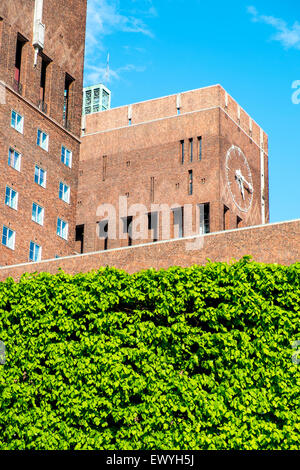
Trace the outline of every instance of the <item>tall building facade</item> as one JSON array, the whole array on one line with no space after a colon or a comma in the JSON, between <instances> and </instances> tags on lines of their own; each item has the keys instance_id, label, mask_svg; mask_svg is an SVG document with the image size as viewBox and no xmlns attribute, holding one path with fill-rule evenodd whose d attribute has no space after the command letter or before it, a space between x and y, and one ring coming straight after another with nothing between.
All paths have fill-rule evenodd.
<instances>
[{"instance_id":1,"label":"tall building facade","mask_svg":"<svg viewBox=\"0 0 300 470\"><path fill-rule=\"evenodd\" d=\"M82 140L79 175L77 218L77 235L76 248L78 252L90 252L205 233L263 224L269 222L268 165L268 139L266 134L226 91L220 85L204 88L118 108L86 116L85 131Z\"/></svg>"},{"instance_id":2,"label":"tall building facade","mask_svg":"<svg viewBox=\"0 0 300 470\"><path fill-rule=\"evenodd\" d=\"M75 226L81 126L84 48L85 44L86 0L13 0L2 0L0 4L0 180L0 265L11 264L63 256L75 253Z\"/></svg>"}]
</instances>

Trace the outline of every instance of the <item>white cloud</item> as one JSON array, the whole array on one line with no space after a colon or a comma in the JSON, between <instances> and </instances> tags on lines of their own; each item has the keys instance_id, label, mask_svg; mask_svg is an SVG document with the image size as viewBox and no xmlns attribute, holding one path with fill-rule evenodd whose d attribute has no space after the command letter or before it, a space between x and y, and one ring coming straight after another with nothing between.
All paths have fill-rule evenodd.
<instances>
[{"instance_id":1,"label":"white cloud","mask_svg":"<svg viewBox=\"0 0 300 470\"><path fill-rule=\"evenodd\" d=\"M272 16L260 15L256 8L253 6L248 6L248 12L252 17L253 22L259 22L264 23L273 27L277 32L270 39L280 42L286 49L293 48L300 50L300 25L297 21L290 27L287 22L281 18L277 18Z\"/></svg>"},{"instance_id":2,"label":"white cloud","mask_svg":"<svg viewBox=\"0 0 300 470\"><path fill-rule=\"evenodd\" d=\"M106 76L106 57L108 49L105 45L105 37L115 33L140 34L152 38L154 35L142 19L158 15L151 0L132 0L133 8L129 11L121 11L118 0L88 0L87 24L86 37L86 66L85 81L92 83L103 81ZM108 81L120 79L123 72L130 71L142 72L146 67L130 64L114 69L110 68ZM134 8L137 3L140 9ZM137 53L139 48L136 48Z\"/></svg>"}]
</instances>

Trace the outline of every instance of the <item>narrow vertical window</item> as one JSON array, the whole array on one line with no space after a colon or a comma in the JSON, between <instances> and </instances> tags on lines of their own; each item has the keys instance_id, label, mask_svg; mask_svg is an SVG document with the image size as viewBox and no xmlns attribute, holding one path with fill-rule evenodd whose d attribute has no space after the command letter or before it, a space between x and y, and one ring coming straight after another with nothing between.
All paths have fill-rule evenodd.
<instances>
[{"instance_id":1,"label":"narrow vertical window","mask_svg":"<svg viewBox=\"0 0 300 470\"><path fill-rule=\"evenodd\" d=\"M104 220L99 222L99 238L103 240L103 249L106 251L108 248L108 220Z\"/></svg>"},{"instance_id":2,"label":"narrow vertical window","mask_svg":"<svg viewBox=\"0 0 300 470\"><path fill-rule=\"evenodd\" d=\"M47 74L47 68L50 62L50 61L43 56L42 57L41 71L40 84L40 96L39 107L42 111L46 113L47 111L46 98L46 94Z\"/></svg>"},{"instance_id":3,"label":"narrow vertical window","mask_svg":"<svg viewBox=\"0 0 300 470\"><path fill-rule=\"evenodd\" d=\"M124 217L122 218L123 224L123 233L129 234L128 235L128 246L132 246L132 226L133 216L127 216L129 217Z\"/></svg>"},{"instance_id":4,"label":"narrow vertical window","mask_svg":"<svg viewBox=\"0 0 300 470\"><path fill-rule=\"evenodd\" d=\"M193 160L193 138L191 138L189 139L190 147L190 162L194 161Z\"/></svg>"},{"instance_id":5,"label":"narrow vertical window","mask_svg":"<svg viewBox=\"0 0 300 470\"><path fill-rule=\"evenodd\" d=\"M148 229L151 233L151 237L154 243L158 241L158 213L156 212L152 212L154 213L148 213Z\"/></svg>"},{"instance_id":6,"label":"narrow vertical window","mask_svg":"<svg viewBox=\"0 0 300 470\"><path fill-rule=\"evenodd\" d=\"M191 195L193 194L193 171L191 170L189 170L189 179L188 194Z\"/></svg>"},{"instance_id":7,"label":"narrow vertical window","mask_svg":"<svg viewBox=\"0 0 300 470\"><path fill-rule=\"evenodd\" d=\"M64 183L62 182L60 182L59 187L59 199L67 203L70 203L70 187Z\"/></svg>"},{"instance_id":8,"label":"narrow vertical window","mask_svg":"<svg viewBox=\"0 0 300 470\"><path fill-rule=\"evenodd\" d=\"M209 203L203 203L205 204L200 204L198 205L199 211L199 234L203 234L210 233L210 207Z\"/></svg>"},{"instance_id":9,"label":"narrow vertical window","mask_svg":"<svg viewBox=\"0 0 300 470\"><path fill-rule=\"evenodd\" d=\"M46 151L48 151L49 143L49 138L48 134L39 129L38 128L37 135L37 145L39 146Z\"/></svg>"},{"instance_id":10,"label":"narrow vertical window","mask_svg":"<svg viewBox=\"0 0 300 470\"><path fill-rule=\"evenodd\" d=\"M227 230L229 227L229 218L230 214L229 209L228 207L224 205L223 212L223 230Z\"/></svg>"},{"instance_id":11,"label":"narrow vertical window","mask_svg":"<svg viewBox=\"0 0 300 470\"><path fill-rule=\"evenodd\" d=\"M107 157L105 154L103 157L103 181L107 180L106 179L107 171Z\"/></svg>"},{"instance_id":12,"label":"narrow vertical window","mask_svg":"<svg viewBox=\"0 0 300 470\"><path fill-rule=\"evenodd\" d=\"M46 171L36 165L35 167L34 180L35 183L43 187L44 189L46 186Z\"/></svg>"},{"instance_id":13,"label":"narrow vertical window","mask_svg":"<svg viewBox=\"0 0 300 470\"><path fill-rule=\"evenodd\" d=\"M182 238L183 236L184 231L183 222L183 207L179 207L179 208L172 209L173 215L174 236L174 238Z\"/></svg>"},{"instance_id":14,"label":"narrow vertical window","mask_svg":"<svg viewBox=\"0 0 300 470\"><path fill-rule=\"evenodd\" d=\"M242 226L242 220L238 215L237 217L236 224L236 228L241 228Z\"/></svg>"},{"instance_id":15,"label":"narrow vertical window","mask_svg":"<svg viewBox=\"0 0 300 470\"><path fill-rule=\"evenodd\" d=\"M198 139L198 156L199 160L202 160L202 136L199 136Z\"/></svg>"},{"instance_id":16,"label":"narrow vertical window","mask_svg":"<svg viewBox=\"0 0 300 470\"><path fill-rule=\"evenodd\" d=\"M84 225L79 225L77 226L76 227L75 241L77 242L80 242L80 253L82 254L84 251Z\"/></svg>"},{"instance_id":17,"label":"narrow vertical window","mask_svg":"<svg viewBox=\"0 0 300 470\"><path fill-rule=\"evenodd\" d=\"M26 41L22 36L18 34L17 38L16 49L15 61L14 82L14 87L16 92L21 93L22 89L20 81L21 81L21 77L22 57L23 47Z\"/></svg>"},{"instance_id":18,"label":"narrow vertical window","mask_svg":"<svg viewBox=\"0 0 300 470\"><path fill-rule=\"evenodd\" d=\"M69 129L70 107L71 87L74 81L74 79L67 74L66 74L65 78L64 95L63 119L64 126Z\"/></svg>"},{"instance_id":19,"label":"narrow vertical window","mask_svg":"<svg viewBox=\"0 0 300 470\"><path fill-rule=\"evenodd\" d=\"M154 177L151 177L150 184L150 201L153 202L154 202L154 195L155 185L155 181Z\"/></svg>"},{"instance_id":20,"label":"narrow vertical window","mask_svg":"<svg viewBox=\"0 0 300 470\"><path fill-rule=\"evenodd\" d=\"M184 140L182 140L180 141L181 147L181 162L183 165L184 161Z\"/></svg>"}]
</instances>

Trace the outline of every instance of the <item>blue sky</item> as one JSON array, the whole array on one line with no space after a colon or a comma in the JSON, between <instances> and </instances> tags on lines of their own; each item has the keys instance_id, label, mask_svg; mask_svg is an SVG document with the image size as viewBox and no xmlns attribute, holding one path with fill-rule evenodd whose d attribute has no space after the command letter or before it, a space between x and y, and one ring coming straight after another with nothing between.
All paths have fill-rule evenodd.
<instances>
[{"instance_id":1,"label":"blue sky","mask_svg":"<svg viewBox=\"0 0 300 470\"><path fill-rule=\"evenodd\" d=\"M271 222L300 218L300 90L300 27L300 7L295 0L234 0L209 2L201 0L88 0L87 41L86 45L85 86L104 81L108 52L110 59L110 73L106 84L112 91L112 106L114 107L219 83L235 98L269 135L270 207Z\"/></svg>"}]
</instances>

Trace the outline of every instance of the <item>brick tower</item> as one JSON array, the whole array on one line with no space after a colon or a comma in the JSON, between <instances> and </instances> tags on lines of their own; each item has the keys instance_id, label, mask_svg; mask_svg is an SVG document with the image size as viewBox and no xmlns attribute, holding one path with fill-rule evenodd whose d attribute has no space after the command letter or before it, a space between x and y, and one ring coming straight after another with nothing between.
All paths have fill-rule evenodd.
<instances>
[{"instance_id":1,"label":"brick tower","mask_svg":"<svg viewBox=\"0 0 300 470\"><path fill-rule=\"evenodd\" d=\"M86 0L2 0L0 4L0 192L0 238L0 265L11 264L63 256L74 253L75 217L78 177L83 76L86 12Z\"/></svg>"},{"instance_id":2,"label":"brick tower","mask_svg":"<svg viewBox=\"0 0 300 470\"><path fill-rule=\"evenodd\" d=\"M89 252L193 235L264 224L269 221L268 166L268 137L258 125L220 85L217 85L118 108L86 116L85 126L81 149L78 198L77 225L77 251ZM144 205L144 213L138 215L139 223L144 216L144 237L134 239L132 234L137 204ZM116 224L101 209L105 203L116 209ZM128 215L120 214L119 196L127 197ZM163 231L163 218L166 214L170 220L169 233ZM109 224L114 224L111 237L108 233ZM159 206L164 204L169 207L163 210ZM188 225L186 216L193 220Z\"/></svg>"}]
</instances>

